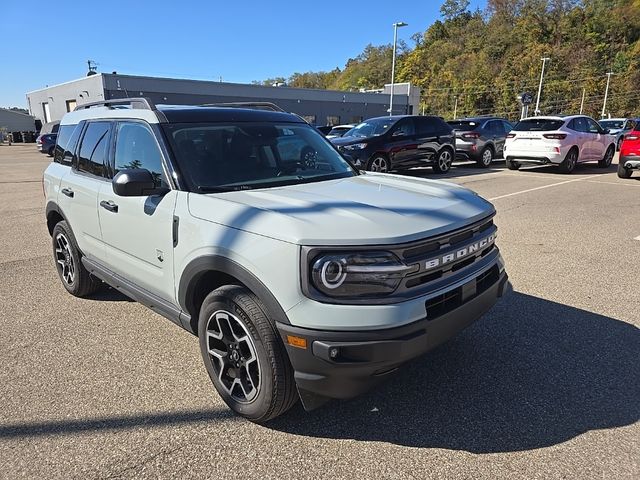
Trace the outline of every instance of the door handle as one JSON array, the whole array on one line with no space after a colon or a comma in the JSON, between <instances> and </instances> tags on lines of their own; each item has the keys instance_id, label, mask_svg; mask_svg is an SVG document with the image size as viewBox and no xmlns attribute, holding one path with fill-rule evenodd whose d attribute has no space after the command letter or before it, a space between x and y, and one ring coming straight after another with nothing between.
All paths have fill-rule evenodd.
<instances>
[{"instance_id":1,"label":"door handle","mask_svg":"<svg viewBox=\"0 0 640 480\"><path fill-rule=\"evenodd\" d=\"M116 213L118 212L118 205L116 204L112 201L111 200L107 201L104 200L100 202L100 206L111 212Z\"/></svg>"},{"instance_id":2,"label":"door handle","mask_svg":"<svg viewBox=\"0 0 640 480\"><path fill-rule=\"evenodd\" d=\"M66 196L72 198L74 197L74 193L72 189L67 188L63 188L62 190L61 188L61 193L62 193Z\"/></svg>"}]
</instances>

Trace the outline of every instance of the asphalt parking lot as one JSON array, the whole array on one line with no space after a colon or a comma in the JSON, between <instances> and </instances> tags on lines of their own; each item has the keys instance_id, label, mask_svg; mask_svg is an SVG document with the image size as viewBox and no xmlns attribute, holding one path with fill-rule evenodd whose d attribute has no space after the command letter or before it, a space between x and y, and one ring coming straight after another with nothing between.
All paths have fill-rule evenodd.
<instances>
[{"instance_id":1,"label":"asphalt parking lot","mask_svg":"<svg viewBox=\"0 0 640 480\"><path fill-rule=\"evenodd\" d=\"M489 171L460 165L444 176L433 175L430 169L414 170L407 174L445 179L467 186L492 201L498 210L499 241L515 291L478 322L450 342L408 366L384 386L351 402L337 403L307 414L300 406L264 427L234 417L215 393L204 368L195 338L147 309L108 289L83 301L66 294L55 272L45 223L41 176L50 159L36 152L34 145L0 146L0 305L3 319L0 328L0 478L53 478L186 477L217 478L640 478L640 178L618 180L614 165L608 170L583 165L567 177L546 166L511 172L499 161Z\"/></svg>"}]
</instances>

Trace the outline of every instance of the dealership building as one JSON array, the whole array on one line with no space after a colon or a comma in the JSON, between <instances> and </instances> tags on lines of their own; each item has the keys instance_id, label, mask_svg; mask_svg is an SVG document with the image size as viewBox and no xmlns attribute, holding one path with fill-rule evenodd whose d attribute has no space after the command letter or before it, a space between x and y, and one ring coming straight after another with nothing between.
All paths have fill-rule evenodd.
<instances>
[{"instance_id":1,"label":"dealership building","mask_svg":"<svg viewBox=\"0 0 640 480\"><path fill-rule=\"evenodd\" d=\"M273 102L285 110L298 114L314 125L332 125L358 122L364 119L389 114L390 84L377 91L359 92L293 88L285 86L269 86L208 81L101 73L27 93L27 102L32 115L44 123L59 120L64 114L85 103L129 97L146 97L158 104L199 104L241 102ZM394 85L393 114L418 114L420 100L420 90L408 83Z\"/></svg>"}]
</instances>

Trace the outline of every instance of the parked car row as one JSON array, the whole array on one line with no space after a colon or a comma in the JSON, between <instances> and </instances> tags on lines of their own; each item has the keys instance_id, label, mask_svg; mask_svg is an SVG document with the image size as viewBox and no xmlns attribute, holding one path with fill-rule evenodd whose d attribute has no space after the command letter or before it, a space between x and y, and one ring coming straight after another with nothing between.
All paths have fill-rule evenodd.
<instances>
[{"instance_id":1,"label":"parked car row","mask_svg":"<svg viewBox=\"0 0 640 480\"><path fill-rule=\"evenodd\" d=\"M615 152L621 148L628 137L635 143L638 137L628 133L635 132L639 122L635 119L618 119L604 120L600 123L585 115L566 116L543 116L524 118L514 125L506 119L498 117L480 117L456 119L448 122L437 116L395 116L371 118L347 130L327 135L331 142L360 169L378 172L386 172L421 166L431 166L435 172L442 173L449 171L454 160L473 160L479 167L488 168L496 158L504 158L508 169L515 170L526 164L543 165L555 165L564 173L571 173L577 164L597 161L600 167L607 168L611 165ZM625 174L635 168L636 159L631 159L620 173ZM341 130L345 130L350 126L340 126ZM613 131L604 126L616 127Z\"/></svg>"}]
</instances>

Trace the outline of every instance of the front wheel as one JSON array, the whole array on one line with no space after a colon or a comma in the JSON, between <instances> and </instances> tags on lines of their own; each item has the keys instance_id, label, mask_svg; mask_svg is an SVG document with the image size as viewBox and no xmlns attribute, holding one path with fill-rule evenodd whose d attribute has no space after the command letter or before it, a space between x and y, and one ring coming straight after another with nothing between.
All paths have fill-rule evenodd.
<instances>
[{"instance_id":1,"label":"front wheel","mask_svg":"<svg viewBox=\"0 0 640 480\"><path fill-rule=\"evenodd\" d=\"M621 137L617 140L616 149L618 151L620 151L623 140L623 138Z\"/></svg>"},{"instance_id":2,"label":"front wheel","mask_svg":"<svg viewBox=\"0 0 640 480\"><path fill-rule=\"evenodd\" d=\"M373 172L386 173L390 170L389 163L386 157L382 155L376 155L368 162L367 169L368 170Z\"/></svg>"},{"instance_id":3,"label":"front wheel","mask_svg":"<svg viewBox=\"0 0 640 480\"><path fill-rule=\"evenodd\" d=\"M450 170L453 160L453 156L451 152L447 147L438 153L436 160L433 166L433 170L437 173L446 173Z\"/></svg>"},{"instance_id":4,"label":"front wheel","mask_svg":"<svg viewBox=\"0 0 640 480\"><path fill-rule=\"evenodd\" d=\"M216 390L227 405L238 414L254 422L263 423L284 413L298 400L292 368L273 322L267 317L261 304L255 295L245 288L237 285L228 285L216 289L205 298L200 311L198 332L201 352L207 371Z\"/></svg>"},{"instance_id":5,"label":"front wheel","mask_svg":"<svg viewBox=\"0 0 640 480\"><path fill-rule=\"evenodd\" d=\"M600 168L607 168L611 165L615 152L614 147L612 144L607 150L603 159L599 160L598 164Z\"/></svg>"}]
</instances>

